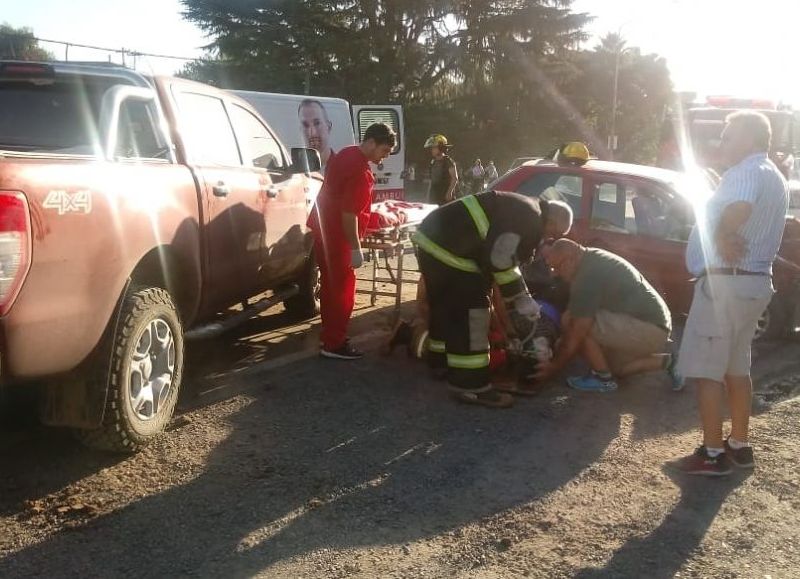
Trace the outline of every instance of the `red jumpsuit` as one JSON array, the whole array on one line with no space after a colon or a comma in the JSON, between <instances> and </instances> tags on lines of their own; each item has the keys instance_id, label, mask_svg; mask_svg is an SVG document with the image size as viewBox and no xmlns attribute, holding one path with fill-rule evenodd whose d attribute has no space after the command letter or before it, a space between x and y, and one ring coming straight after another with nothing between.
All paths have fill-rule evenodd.
<instances>
[{"instance_id":1,"label":"red jumpsuit","mask_svg":"<svg viewBox=\"0 0 800 579\"><path fill-rule=\"evenodd\" d=\"M369 222L374 180L368 161L359 146L351 146L340 151L328 161L323 185L308 221L308 225L314 233L314 253L320 268L321 286L322 347L330 352L341 348L347 339L347 330L355 299L355 274L351 264L351 248L345 236L342 220L343 212L357 215L359 238L363 238Z\"/></svg>"}]
</instances>

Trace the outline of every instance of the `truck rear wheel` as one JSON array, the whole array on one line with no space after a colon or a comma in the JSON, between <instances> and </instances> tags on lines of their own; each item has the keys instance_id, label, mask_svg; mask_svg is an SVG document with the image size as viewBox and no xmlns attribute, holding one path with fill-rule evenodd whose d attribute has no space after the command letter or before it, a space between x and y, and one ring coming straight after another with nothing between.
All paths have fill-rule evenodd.
<instances>
[{"instance_id":1,"label":"truck rear wheel","mask_svg":"<svg viewBox=\"0 0 800 579\"><path fill-rule=\"evenodd\" d=\"M297 282L299 289L298 294L284 301L284 306L292 318L299 320L303 320L312 318L320 313L320 277L319 268L312 252L309 258L301 276Z\"/></svg>"},{"instance_id":2,"label":"truck rear wheel","mask_svg":"<svg viewBox=\"0 0 800 579\"><path fill-rule=\"evenodd\" d=\"M124 300L116 333L110 337L110 370L107 374L107 398L103 423L100 429L80 432L82 441L93 447L120 452L135 452L162 432L173 415L181 382L184 358L183 329L175 306L168 292L160 288L131 287Z\"/></svg>"}]
</instances>

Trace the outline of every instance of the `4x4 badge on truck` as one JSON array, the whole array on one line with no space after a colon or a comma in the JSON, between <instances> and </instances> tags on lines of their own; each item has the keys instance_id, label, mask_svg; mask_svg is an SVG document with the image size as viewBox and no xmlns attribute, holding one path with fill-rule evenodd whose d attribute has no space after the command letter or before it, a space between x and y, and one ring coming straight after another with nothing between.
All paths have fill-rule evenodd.
<instances>
[{"instance_id":1,"label":"4x4 badge on truck","mask_svg":"<svg viewBox=\"0 0 800 579\"><path fill-rule=\"evenodd\" d=\"M44 208L57 210L59 215L63 215L69 213L78 213L89 214L92 210L92 195L90 190L83 190L72 193L62 190L51 190L42 204Z\"/></svg>"}]
</instances>

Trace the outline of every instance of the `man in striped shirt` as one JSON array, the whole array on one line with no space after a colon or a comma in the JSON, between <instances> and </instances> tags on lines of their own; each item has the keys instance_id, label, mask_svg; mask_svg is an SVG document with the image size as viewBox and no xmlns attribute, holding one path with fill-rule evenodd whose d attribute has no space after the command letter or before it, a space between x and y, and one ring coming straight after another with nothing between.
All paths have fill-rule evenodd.
<instances>
[{"instance_id":1,"label":"man in striped shirt","mask_svg":"<svg viewBox=\"0 0 800 579\"><path fill-rule=\"evenodd\" d=\"M675 466L689 474L716 476L730 474L733 465L744 468L754 467L753 451L748 442L748 431L751 408L752 382L750 377L751 347L757 323L772 298L772 266L781 243L788 203L788 190L786 181L767 155L770 147L771 131L768 119L758 112L742 111L728 117L722 136L721 152L730 167L724 174L716 192L697 213L697 223L688 243L686 258L687 269L697 279L692 305L681 345L678 369L680 373L695 383L704 436L703 445L693 454L678 461ZM730 436L723 442L723 423L722 404L726 389L732 422Z\"/></svg>"}]
</instances>

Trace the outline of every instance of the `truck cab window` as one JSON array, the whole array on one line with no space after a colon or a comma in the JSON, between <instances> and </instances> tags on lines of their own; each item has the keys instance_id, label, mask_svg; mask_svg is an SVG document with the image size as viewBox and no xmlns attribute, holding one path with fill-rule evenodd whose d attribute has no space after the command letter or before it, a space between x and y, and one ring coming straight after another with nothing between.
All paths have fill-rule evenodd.
<instances>
[{"instance_id":1,"label":"truck cab window","mask_svg":"<svg viewBox=\"0 0 800 579\"><path fill-rule=\"evenodd\" d=\"M285 167L285 164L281 147L275 138L258 118L245 109L237 105L232 105L232 116L243 151L245 158L250 160L254 167L270 170L279 170Z\"/></svg>"},{"instance_id":2,"label":"truck cab window","mask_svg":"<svg viewBox=\"0 0 800 579\"><path fill-rule=\"evenodd\" d=\"M152 104L134 99L128 99L121 105L117 141L115 152L115 158L132 159L166 159L169 150L166 142L157 128L156 115Z\"/></svg>"},{"instance_id":3,"label":"truck cab window","mask_svg":"<svg viewBox=\"0 0 800 579\"><path fill-rule=\"evenodd\" d=\"M179 110L182 130L185 144L193 161L197 163L233 167L243 165L231 123L222 100L215 97L194 93L176 92L175 99Z\"/></svg>"}]
</instances>

